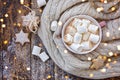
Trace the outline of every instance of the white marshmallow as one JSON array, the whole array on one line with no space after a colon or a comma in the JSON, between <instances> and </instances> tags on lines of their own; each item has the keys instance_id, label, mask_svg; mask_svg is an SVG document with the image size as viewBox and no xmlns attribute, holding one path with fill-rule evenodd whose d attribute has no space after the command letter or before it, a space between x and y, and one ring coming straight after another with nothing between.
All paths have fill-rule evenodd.
<instances>
[{"instance_id":1,"label":"white marshmallow","mask_svg":"<svg viewBox=\"0 0 120 80\"><path fill-rule=\"evenodd\" d=\"M81 45L76 43L72 43L70 46L71 49L75 51L82 51Z\"/></svg>"},{"instance_id":2,"label":"white marshmallow","mask_svg":"<svg viewBox=\"0 0 120 80\"><path fill-rule=\"evenodd\" d=\"M69 34L73 36L74 36L77 31L74 27L70 26L69 25L66 29L65 34Z\"/></svg>"},{"instance_id":3,"label":"white marshmallow","mask_svg":"<svg viewBox=\"0 0 120 80\"><path fill-rule=\"evenodd\" d=\"M38 56L40 54L41 48L42 47L34 46L32 52L33 55Z\"/></svg>"},{"instance_id":4,"label":"white marshmallow","mask_svg":"<svg viewBox=\"0 0 120 80\"><path fill-rule=\"evenodd\" d=\"M89 31L93 33L96 33L98 30L98 26L91 24L90 24L88 28Z\"/></svg>"},{"instance_id":5,"label":"white marshmallow","mask_svg":"<svg viewBox=\"0 0 120 80\"><path fill-rule=\"evenodd\" d=\"M78 33L81 33L79 34L87 32L88 30L86 26L82 25L83 26L77 26L77 29Z\"/></svg>"},{"instance_id":6,"label":"white marshmallow","mask_svg":"<svg viewBox=\"0 0 120 80\"><path fill-rule=\"evenodd\" d=\"M71 44L73 42L73 38L70 34L66 34L64 37L64 41L68 44Z\"/></svg>"},{"instance_id":7,"label":"white marshmallow","mask_svg":"<svg viewBox=\"0 0 120 80\"><path fill-rule=\"evenodd\" d=\"M82 39L82 34L76 33L73 40L74 43L80 43Z\"/></svg>"},{"instance_id":8,"label":"white marshmallow","mask_svg":"<svg viewBox=\"0 0 120 80\"><path fill-rule=\"evenodd\" d=\"M91 22L91 21L86 19L82 19L82 23L85 24L89 25Z\"/></svg>"},{"instance_id":9,"label":"white marshmallow","mask_svg":"<svg viewBox=\"0 0 120 80\"><path fill-rule=\"evenodd\" d=\"M46 5L46 0L37 0L37 3L38 7L42 7L42 6Z\"/></svg>"},{"instance_id":10,"label":"white marshmallow","mask_svg":"<svg viewBox=\"0 0 120 80\"><path fill-rule=\"evenodd\" d=\"M43 53L39 54L39 56L43 62L47 61L49 58L49 56L45 53L47 52L41 52Z\"/></svg>"},{"instance_id":11,"label":"white marshmallow","mask_svg":"<svg viewBox=\"0 0 120 80\"><path fill-rule=\"evenodd\" d=\"M86 33L84 33L83 37L83 41L84 39L85 41L89 39L90 33L88 32Z\"/></svg>"},{"instance_id":12,"label":"white marshmallow","mask_svg":"<svg viewBox=\"0 0 120 80\"><path fill-rule=\"evenodd\" d=\"M51 31L55 31L57 29L58 25L57 21L52 21L51 26Z\"/></svg>"},{"instance_id":13,"label":"white marshmallow","mask_svg":"<svg viewBox=\"0 0 120 80\"><path fill-rule=\"evenodd\" d=\"M92 47L92 45L90 41L85 41L87 42L82 42L81 45L84 50L90 50Z\"/></svg>"},{"instance_id":14,"label":"white marshmallow","mask_svg":"<svg viewBox=\"0 0 120 80\"><path fill-rule=\"evenodd\" d=\"M78 26L82 25L82 21L80 19L76 18L75 18L72 23L72 27L73 25L76 29L77 27Z\"/></svg>"},{"instance_id":15,"label":"white marshmallow","mask_svg":"<svg viewBox=\"0 0 120 80\"><path fill-rule=\"evenodd\" d=\"M96 44L99 40L101 38L97 35L93 34L91 34L89 38L90 41Z\"/></svg>"}]
</instances>

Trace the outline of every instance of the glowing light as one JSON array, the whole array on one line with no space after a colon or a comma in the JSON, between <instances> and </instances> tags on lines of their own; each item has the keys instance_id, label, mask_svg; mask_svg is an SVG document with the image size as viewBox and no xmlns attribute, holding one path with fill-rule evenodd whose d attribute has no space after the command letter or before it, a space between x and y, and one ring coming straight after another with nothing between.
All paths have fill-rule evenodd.
<instances>
[{"instance_id":1,"label":"glowing light","mask_svg":"<svg viewBox=\"0 0 120 80\"><path fill-rule=\"evenodd\" d=\"M91 57L88 57L88 60L91 61L92 60Z\"/></svg>"},{"instance_id":2,"label":"glowing light","mask_svg":"<svg viewBox=\"0 0 120 80\"><path fill-rule=\"evenodd\" d=\"M115 11L116 9L117 8L113 7L112 6L111 11Z\"/></svg>"},{"instance_id":3,"label":"glowing light","mask_svg":"<svg viewBox=\"0 0 120 80\"><path fill-rule=\"evenodd\" d=\"M109 52L109 54L108 52L109 56L113 56L113 52Z\"/></svg>"},{"instance_id":4,"label":"glowing light","mask_svg":"<svg viewBox=\"0 0 120 80\"><path fill-rule=\"evenodd\" d=\"M58 25L61 26L62 24L61 20L60 22L59 20Z\"/></svg>"},{"instance_id":5,"label":"glowing light","mask_svg":"<svg viewBox=\"0 0 120 80\"><path fill-rule=\"evenodd\" d=\"M4 22L4 19L1 18L0 21L3 22Z\"/></svg>"},{"instance_id":6,"label":"glowing light","mask_svg":"<svg viewBox=\"0 0 120 80\"><path fill-rule=\"evenodd\" d=\"M105 56L103 56L103 59L106 60L108 58Z\"/></svg>"},{"instance_id":7,"label":"glowing light","mask_svg":"<svg viewBox=\"0 0 120 80\"><path fill-rule=\"evenodd\" d=\"M27 71L30 71L30 67L27 67Z\"/></svg>"},{"instance_id":8,"label":"glowing light","mask_svg":"<svg viewBox=\"0 0 120 80\"><path fill-rule=\"evenodd\" d=\"M16 25L20 27L22 25L20 23L16 23L18 24Z\"/></svg>"},{"instance_id":9,"label":"glowing light","mask_svg":"<svg viewBox=\"0 0 120 80\"><path fill-rule=\"evenodd\" d=\"M111 65L108 63L107 62L106 67L109 67Z\"/></svg>"},{"instance_id":10,"label":"glowing light","mask_svg":"<svg viewBox=\"0 0 120 80\"><path fill-rule=\"evenodd\" d=\"M39 46L42 47L42 44L40 42Z\"/></svg>"},{"instance_id":11,"label":"glowing light","mask_svg":"<svg viewBox=\"0 0 120 80\"><path fill-rule=\"evenodd\" d=\"M118 45L117 48L120 52L120 45Z\"/></svg>"},{"instance_id":12,"label":"glowing light","mask_svg":"<svg viewBox=\"0 0 120 80\"><path fill-rule=\"evenodd\" d=\"M100 70L101 72L105 73L106 71L106 69L104 68Z\"/></svg>"},{"instance_id":13,"label":"glowing light","mask_svg":"<svg viewBox=\"0 0 120 80\"><path fill-rule=\"evenodd\" d=\"M82 0L82 2L83 2L87 0Z\"/></svg>"},{"instance_id":14,"label":"glowing light","mask_svg":"<svg viewBox=\"0 0 120 80\"><path fill-rule=\"evenodd\" d=\"M91 73L90 75L89 73L89 77L93 77L95 75Z\"/></svg>"},{"instance_id":15,"label":"glowing light","mask_svg":"<svg viewBox=\"0 0 120 80\"><path fill-rule=\"evenodd\" d=\"M53 76L49 75L48 74L47 79L49 79Z\"/></svg>"},{"instance_id":16,"label":"glowing light","mask_svg":"<svg viewBox=\"0 0 120 80\"><path fill-rule=\"evenodd\" d=\"M68 79L70 77L66 75L65 78Z\"/></svg>"},{"instance_id":17,"label":"glowing light","mask_svg":"<svg viewBox=\"0 0 120 80\"><path fill-rule=\"evenodd\" d=\"M56 47L57 48L59 48L58 44Z\"/></svg>"},{"instance_id":18,"label":"glowing light","mask_svg":"<svg viewBox=\"0 0 120 80\"><path fill-rule=\"evenodd\" d=\"M100 7L96 9L98 13L99 12L103 11L104 8L102 7Z\"/></svg>"},{"instance_id":19,"label":"glowing light","mask_svg":"<svg viewBox=\"0 0 120 80\"><path fill-rule=\"evenodd\" d=\"M108 62L111 62L111 59L109 57Z\"/></svg>"},{"instance_id":20,"label":"glowing light","mask_svg":"<svg viewBox=\"0 0 120 80\"><path fill-rule=\"evenodd\" d=\"M3 2L4 5L6 5L6 2Z\"/></svg>"},{"instance_id":21,"label":"glowing light","mask_svg":"<svg viewBox=\"0 0 120 80\"><path fill-rule=\"evenodd\" d=\"M120 27L118 29L120 32Z\"/></svg>"},{"instance_id":22,"label":"glowing light","mask_svg":"<svg viewBox=\"0 0 120 80\"><path fill-rule=\"evenodd\" d=\"M7 44L8 44L8 41L6 40L2 43Z\"/></svg>"},{"instance_id":23,"label":"glowing light","mask_svg":"<svg viewBox=\"0 0 120 80\"><path fill-rule=\"evenodd\" d=\"M116 64L117 62L118 61L113 61L113 64Z\"/></svg>"},{"instance_id":24,"label":"glowing light","mask_svg":"<svg viewBox=\"0 0 120 80\"><path fill-rule=\"evenodd\" d=\"M8 68L8 66L5 66L6 71Z\"/></svg>"},{"instance_id":25,"label":"glowing light","mask_svg":"<svg viewBox=\"0 0 120 80\"><path fill-rule=\"evenodd\" d=\"M24 4L24 0L20 0L20 4Z\"/></svg>"},{"instance_id":26,"label":"glowing light","mask_svg":"<svg viewBox=\"0 0 120 80\"><path fill-rule=\"evenodd\" d=\"M42 13L42 9L38 10L41 12L39 13Z\"/></svg>"},{"instance_id":27,"label":"glowing light","mask_svg":"<svg viewBox=\"0 0 120 80\"><path fill-rule=\"evenodd\" d=\"M110 37L110 33L108 32L106 32L106 36L109 37Z\"/></svg>"},{"instance_id":28,"label":"glowing light","mask_svg":"<svg viewBox=\"0 0 120 80\"><path fill-rule=\"evenodd\" d=\"M9 16L6 12L5 17L7 18Z\"/></svg>"},{"instance_id":29,"label":"glowing light","mask_svg":"<svg viewBox=\"0 0 120 80\"><path fill-rule=\"evenodd\" d=\"M7 26L4 24L2 24L2 28L5 28Z\"/></svg>"},{"instance_id":30,"label":"glowing light","mask_svg":"<svg viewBox=\"0 0 120 80\"><path fill-rule=\"evenodd\" d=\"M68 51L66 50L64 50L64 53L68 53Z\"/></svg>"},{"instance_id":31,"label":"glowing light","mask_svg":"<svg viewBox=\"0 0 120 80\"><path fill-rule=\"evenodd\" d=\"M118 55L119 54L115 53L114 56L117 57Z\"/></svg>"},{"instance_id":32,"label":"glowing light","mask_svg":"<svg viewBox=\"0 0 120 80\"><path fill-rule=\"evenodd\" d=\"M107 46L107 43L104 43L104 46Z\"/></svg>"},{"instance_id":33,"label":"glowing light","mask_svg":"<svg viewBox=\"0 0 120 80\"><path fill-rule=\"evenodd\" d=\"M23 12L20 10L18 10L18 13L21 14Z\"/></svg>"},{"instance_id":34,"label":"glowing light","mask_svg":"<svg viewBox=\"0 0 120 80\"><path fill-rule=\"evenodd\" d=\"M107 3L107 0L104 0L104 3Z\"/></svg>"}]
</instances>

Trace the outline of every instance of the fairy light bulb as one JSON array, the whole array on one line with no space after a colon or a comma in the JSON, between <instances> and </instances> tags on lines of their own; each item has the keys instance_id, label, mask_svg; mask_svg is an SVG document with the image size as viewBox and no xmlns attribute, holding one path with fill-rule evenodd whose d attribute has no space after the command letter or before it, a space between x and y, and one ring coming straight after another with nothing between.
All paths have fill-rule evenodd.
<instances>
[{"instance_id":1,"label":"fairy light bulb","mask_svg":"<svg viewBox=\"0 0 120 80\"><path fill-rule=\"evenodd\" d=\"M58 25L61 26L62 24L61 20L60 22L59 20Z\"/></svg>"},{"instance_id":2,"label":"fairy light bulb","mask_svg":"<svg viewBox=\"0 0 120 80\"><path fill-rule=\"evenodd\" d=\"M5 16L6 17L10 16L6 13Z\"/></svg>"},{"instance_id":3,"label":"fairy light bulb","mask_svg":"<svg viewBox=\"0 0 120 80\"><path fill-rule=\"evenodd\" d=\"M20 10L18 10L18 13L21 14L23 12Z\"/></svg>"},{"instance_id":4,"label":"fairy light bulb","mask_svg":"<svg viewBox=\"0 0 120 80\"><path fill-rule=\"evenodd\" d=\"M120 45L117 45L117 50L120 51Z\"/></svg>"},{"instance_id":5,"label":"fairy light bulb","mask_svg":"<svg viewBox=\"0 0 120 80\"><path fill-rule=\"evenodd\" d=\"M120 32L120 27L118 29Z\"/></svg>"},{"instance_id":6,"label":"fairy light bulb","mask_svg":"<svg viewBox=\"0 0 120 80\"><path fill-rule=\"evenodd\" d=\"M88 57L88 60L91 61L92 60L91 57Z\"/></svg>"},{"instance_id":7,"label":"fairy light bulb","mask_svg":"<svg viewBox=\"0 0 120 80\"><path fill-rule=\"evenodd\" d=\"M107 46L107 43L104 43L104 46Z\"/></svg>"},{"instance_id":8,"label":"fairy light bulb","mask_svg":"<svg viewBox=\"0 0 120 80\"><path fill-rule=\"evenodd\" d=\"M110 37L110 33L108 32L106 32L106 37Z\"/></svg>"},{"instance_id":9,"label":"fairy light bulb","mask_svg":"<svg viewBox=\"0 0 120 80\"><path fill-rule=\"evenodd\" d=\"M24 0L20 0L20 4L24 4Z\"/></svg>"},{"instance_id":10,"label":"fairy light bulb","mask_svg":"<svg viewBox=\"0 0 120 80\"><path fill-rule=\"evenodd\" d=\"M104 3L107 3L109 1L105 0L104 1Z\"/></svg>"},{"instance_id":11,"label":"fairy light bulb","mask_svg":"<svg viewBox=\"0 0 120 80\"><path fill-rule=\"evenodd\" d=\"M4 24L2 24L2 28L5 28L7 26Z\"/></svg>"},{"instance_id":12,"label":"fairy light bulb","mask_svg":"<svg viewBox=\"0 0 120 80\"><path fill-rule=\"evenodd\" d=\"M6 40L2 43L7 44L8 44L8 41Z\"/></svg>"},{"instance_id":13,"label":"fairy light bulb","mask_svg":"<svg viewBox=\"0 0 120 80\"><path fill-rule=\"evenodd\" d=\"M104 68L100 70L101 72L105 73L106 71L106 69Z\"/></svg>"},{"instance_id":14,"label":"fairy light bulb","mask_svg":"<svg viewBox=\"0 0 120 80\"><path fill-rule=\"evenodd\" d=\"M95 10L97 10L97 12L99 12L103 11L104 8L103 7L99 7Z\"/></svg>"},{"instance_id":15,"label":"fairy light bulb","mask_svg":"<svg viewBox=\"0 0 120 80\"><path fill-rule=\"evenodd\" d=\"M113 64L116 64L117 62L118 61L113 61Z\"/></svg>"},{"instance_id":16,"label":"fairy light bulb","mask_svg":"<svg viewBox=\"0 0 120 80\"><path fill-rule=\"evenodd\" d=\"M6 71L8 68L8 66L5 66Z\"/></svg>"},{"instance_id":17,"label":"fairy light bulb","mask_svg":"<svg viewBox=\"0 0 120 80\"><path fill-rule=\"evenodd\" d=\"M49 75L48 74L47 79L49 79L53 76Z\"/></svg>"},{"instance_id":18,"label":"fairy light bulb","mask_svg":"<svg viewBox=\"0 0 120 80\"><path fill-rule=\"evenodd\" d=\"M1 17L0 22L4 22L4 18L3 20Z\"/></svg>"},{"instance_id":19,"label":"fairy light bulb","mask_svg":"<svg viewBox=\"0 0 120 80\"><path fill-rule=\"evenodd\" d=\"M116 9L117 8L113 7L112 6L111 11L115 11Z\"/></svg>"},{"instance_id":20,"label":"fairy light bulb","mask_svg":"<svg viewBox=\"0 0 120 80\"><path fill-rule=\"evenodd\" d=\"M113 52L109 52L109 54L108 52L109 56L113 56Z\"/></svg>"},{"instance_id":21,"label":"fairy light bulb","mask_svg":"<svg viewBox=\"0 0 120 80\"><path fill-rule=\"evenodd\" d=\"M22 25L19 23L17 23L17 26L20 27Z\"/></svg>"},{"instance_id":22,"label":"fairy light bulb","mask_svg":"<svg viewBox=\"0 0 120 80\"><path fill-rule=\"evenodd\" d=\"M91 73L90 75L89 73L89 77L93 77L95 75Z\"/></svg>"},{"instance_id":23,"label":"fairy light bulb","mask_svg":"<svg viewBox=\"0 0 120 80\"><path fill-rule=\"evenodd\" d=\"M112 59L108 58L108 62L111 62L111 60Z\"/></svg>"},{"instance_id":24,"label":"fairy light bulb","mask_svg":"<svg viewBox=\"0 0 120 80\"><path fill-rule=\"evenodd\" d=\"M64 50L64 53L68 53L68 51L66 50Z\"/></svg>"},{"instance_id":25,"label":"fairy light bulb","mask_svg":"<svg viewBox=\"0 0 120 80\"><path fill-rule=\"evenodd\" d=\"M6 5L6 2L3 2L4 5Z\"/></svg>"},{"instance_id":26,"label":"fairy light bulb","mask_svg":"<svg viewBox=\"0 0 120 80\"><path fill-rule=\"evenodd\" d=\"M68 79L70 77L66 75L65 78L66 79Z\"/></svg>"},{"instance_id":27,"label":"fairy light bulb","mask_svg":"<svg viewBox=\"0 0 120 80\"><path fill-rule=\"evenodd\" d=\"M27 71L30 71L30 67L27 67Z\"/></svg>"}]
</instances>

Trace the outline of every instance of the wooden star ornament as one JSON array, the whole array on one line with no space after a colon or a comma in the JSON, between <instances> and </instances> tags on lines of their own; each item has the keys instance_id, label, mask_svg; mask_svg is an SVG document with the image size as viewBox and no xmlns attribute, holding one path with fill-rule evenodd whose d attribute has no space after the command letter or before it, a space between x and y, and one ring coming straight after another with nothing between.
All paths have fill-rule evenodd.
<instances>
[{"instance_id":1,"label":"wooden star ornament","mask_svg":"<svg viewBox=\"0 0 120 80\"><path fill-rule=\"evenodd\" d=\"M24 43L29 42L31 41L28 39L28 35L30 35L28 33L24 33L22 29L20 32L15 34L16 36L16 42L21 43L19 44L24 45Z\"/></svg>"}]
</instances>

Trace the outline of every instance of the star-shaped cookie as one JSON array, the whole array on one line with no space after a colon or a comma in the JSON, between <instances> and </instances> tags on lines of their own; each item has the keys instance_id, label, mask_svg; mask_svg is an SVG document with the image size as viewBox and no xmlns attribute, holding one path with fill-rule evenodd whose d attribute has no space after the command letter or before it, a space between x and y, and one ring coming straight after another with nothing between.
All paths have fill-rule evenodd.
<instances>
[{"instance_id":1,"label":"star-shaped cookie","mask_svg":"<svg viewBox=\"0 0 120 80\"><path fill-rule=\"evenodd\" d=\"M24 43L29 42L30 42L28 38L28 33L24 33L22 29L20 32L21 33L17 33L15 34L16 36L16 42L18 42L22 45L24 45Z\"/></svg>"}]
</instances>

